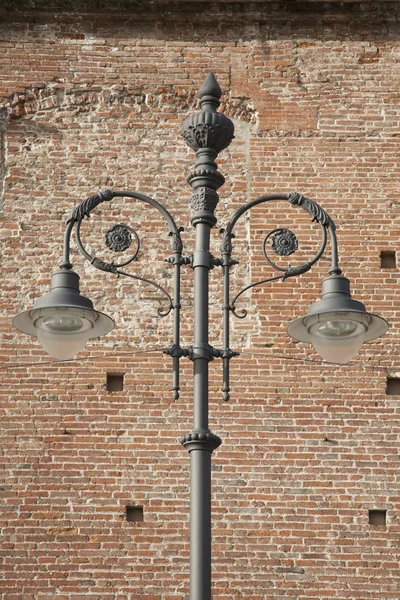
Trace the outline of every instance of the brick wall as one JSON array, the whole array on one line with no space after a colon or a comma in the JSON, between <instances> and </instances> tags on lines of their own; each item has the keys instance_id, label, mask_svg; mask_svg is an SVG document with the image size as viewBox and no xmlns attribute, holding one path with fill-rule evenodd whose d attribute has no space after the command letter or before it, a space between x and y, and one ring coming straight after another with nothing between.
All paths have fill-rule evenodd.
<instances>
[{"instance_id":1,"label":"brick wall","mask_svg":"<svg viewBox=\"0 0 400 600\"><path fill-rule=\"evenodd\" d=\"M237 303L250 312L246 320L233 320L232 346L243 354L232 362L232 400L226 405L221 398L221 363L211 362L211 427L224 441L213 457L214 600L397 600L399 596L399 395L386 393L387 378L400 378L399 347L398 268L381 268L381 251L397 252L400 232L399 167L400 69L400 6L395 2L149 3L111 3L106 10L84 2L63 13L61 5L39 2L26 12L10 9L2 13L0 93L1 179L1 408L2 524L0 597L9 600L179 600L188 599L188 455L176 441L191 426L191 363L182 359L182 391L180 400L171 400L170 360L159 351L171 342L171 317L159 319L156 312L163 299L149 287L96 271L73 249L73 261L86 295L117 321L117 329L99 342L93 340L74 362L53 363L38 345L11 329L10 319L48 289L50 275L60 261L64 224L76 202L104 187L142 191L163 203L186 230L182 237L189 254L194 240L189 221L190 190L185 180L195 159L180 137L180 124L196 107L196 92L208 71L214 71L224 92L222 110L235 121L236 138L218 161L225 180L212 237L214 254L218 256L219 230L241 203L265 193L297 190L321 203L337 223L342 267L351 281L354 297L388 320L391 328L383 339L364 346L356 359L343 368L322 363L310 347L290 341L284 328L316 299L329 266L329 256L300 278L256 288ZM239 227L234 249L241 262L232 277L233 290L271 274L260 249L266 232L287 225L300 237L300 251L289 260L301 262L319 246L319 231L298 209L275 205L256 209ZM87 247L106 258L102 237L112 223L129 222L141 234L141 258L131 269L170 287L171 271L162 259L169 254L169 238L158 215L134 201L115 201L83 224ZM211 275L211 344L221 346L221 272L215 268ZM182 343L191 344L192 272L184 267ZM109 392L106 387L107 372L124 374L124 390ZM386 526L369 525L370 509L386 510ZM127 522L126 506L143 506L143 522Z\"/></svg>"}]
</instances>

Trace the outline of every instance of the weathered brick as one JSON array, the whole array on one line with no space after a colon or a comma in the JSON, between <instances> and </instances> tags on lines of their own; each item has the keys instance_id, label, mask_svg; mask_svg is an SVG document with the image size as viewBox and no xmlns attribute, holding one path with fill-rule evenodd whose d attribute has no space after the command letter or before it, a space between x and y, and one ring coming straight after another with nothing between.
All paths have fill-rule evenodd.
<instances>
[{"instance_id":1,"label":"weathered brick","mask_svg":"<svg viewBox=\"0 0 400 600\"><path fill-rule=\"evenodd\" d=\"M72 247L72 257L85 294L117 321L117 328L100 342L92 341L74 362L53 363L35 343L11 330L11 318L48 289L49 277L61 259L64 224L76 202L103 187L139 190L160 200L186 229L183 235L186 255L194 248L186 177L196 160L180 137L181 121L196 108L196 92L208 71L214 71L224 92L221 109L235 121L236 138L217 160L227 182L221 189L217 226L212 233L213 254L219 256L219 230L242 203L265 193L297 190L319 202L336 221L342 267L351 280L353 295L390 322L389 333L381 340L365 345L356 359L342 368L324 363L309 348L288 339L284 327L318 297L330 261L325 257L306 275L254 289L240 297L237 308L250 311L246 320L232 320L232 346L243 353L231 361L232 401L221 402L221 364L216 360L210 364L210 425L224 441L213 457L213 600L349 600L397 600L399 585L399 400L386 394L386 377L399 377L398 270L381 268L380 251L396 251L400 237L399 166L400 5L395 2L178 2L159 0L150 3L108 2L106 14L89 0L78 8L65 2L36 0L33 8L16 9L9 0L0 25L0 48L4 57L0 81L1 337L2 380L0 385L2 541L0 545L1 598L8 600L180 600L188 599L189 511L189 459L176 440L191 427L192 364L182 359L181 399L171 401L170 360L160 352L171 343L171 318L159 319L155 308L165 305L163 296L140 284L95 271ZM238 223L234 249L240 264L232 270L232 290L272 275L261 250L265 234L274 228L289 227L299 236L300 249L289 261L297 265L319 249L319 230L302 211L273 203L253 208L250 218ZM141 234L141 254L131 270L171 288L172 273L162 260L170 253L168 233L158 215L137 202L113 201L81 226L89 248L100 248L108 223L128 222ZM221 348L222 273L216 268L210 273L211 344ZM182 268L182 343L192 344L192 271ZM124 391L111 393L105 388L107 373L124 373ZM368 525L369 509L387 510L387 527ZM144 506L144 522L127 522L125 512L128 505Z\"/></svg>"}]
</instances>

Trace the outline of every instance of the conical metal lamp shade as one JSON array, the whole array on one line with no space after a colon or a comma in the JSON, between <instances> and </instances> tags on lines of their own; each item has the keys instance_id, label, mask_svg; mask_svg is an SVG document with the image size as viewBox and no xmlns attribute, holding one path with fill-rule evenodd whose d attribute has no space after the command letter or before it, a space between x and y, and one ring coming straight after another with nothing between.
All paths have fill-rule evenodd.
<instances>
[{"instance_id":1,"label":"conical metal lamp shade","mask_svg":"<svg viewBox=\"0 0 400 600\"><path fill-rule=\"evenodd\" d=\"M63 270L52 274L51 289L49 293L39 298L32 309L23 311L14 317L13 322L13 326L21 332L32 336L37 337L37 324L40 319L51 316L69 315L88 320L91 324L89 339L98 337L109 333L113 328L115 324L112 318L94 309L93 304L89 299L81 295L79 291L79 278L78 274L72 271Z\"/></svg>"},{"instance_id":2,"label":"conical metal lamp shade","mask_svg":"<svg viewBox=\"0 0 400 600\"><path fill-rule=\"evenodd\" d=\"M350 321L363 324L365 328L364 341L369 341L381 337L388 330L388 324L385 319L366 311L364 304L351 298L350 291L350 283L348 279L340 275L333 275L322 281L322 295L321 299L311 305L306 316L298 318L288 325L287 329L288 335L299 341L306 342L311 342L311 328L316 323L322 323L336 321Z\"/></svg>"}]
</instances>

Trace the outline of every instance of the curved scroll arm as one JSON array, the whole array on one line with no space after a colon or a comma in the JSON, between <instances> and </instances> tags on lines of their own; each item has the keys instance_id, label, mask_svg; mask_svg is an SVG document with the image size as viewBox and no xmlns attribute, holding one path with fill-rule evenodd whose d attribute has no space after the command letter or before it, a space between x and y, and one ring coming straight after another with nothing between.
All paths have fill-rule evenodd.
<instances>
[{"instance_id":1,"label":"curved scroll arm","mask_svg":"<svg viewBox=\"0 0 400 600\"><path fill-rule=\"evenodd\" d=\"M224 282L223 328L224 334L224 350L229 349L229 316L231 311L235 317L242 319L246 317L247 311L243 308L240 315L236 310L235 303L244 292L258 285L280 279L284 280L290 277L296 276L306 272L319 260L325 250L327 242L327 230L329 230L332 248L332 264L330 273L341 273L338 263L337 243L334 223L327 213L315 202L295 192L288 194L273 194L260 197L248 202L237 210L229 222L223 233L221 248ZM254 206L276 200L282 200L301 207L312 216L312 220L317 222L320 226L322 237L319 250L313 258L300 265L283 269L270 260L265 249L266 242L272 232L265 237L263 248L264 256L270 265L283 274L250 284L240 291L230 303L229 284L229 271L233 263L231 259L232 249L232 240L235 236L233 232L235 226L240 217ZM229 400L229 358L224 358L223 373L223 384L224 400Z\"/></svg>"},{"instance_id":2,"label":"curved scroll arm","mask_svg":"<svg viewBox=\"0 0 400 600\"><path fill-rule=\"evenodd\" d=\"M265 247L265 243L270 234L267 235L264 241L263 250L264 256L269 264L275 269L283 272L282 279L284 279L305 273L320 259L326 247L327 239L327 229L329 230L332 247L332 264L330 273L342 273L338 266L338 258L337 243L334 223L326 211L315 202L295 192L288 194L274 194L257 198L241 207L232 217L224 233L221 245L221 253L231 255L232 249L232 240L234 237L233 229L239 218L246 212L256 205L276 200L287 200L290 204L300 206L312 216L312 220L317 222L320 226L322 238L319 250L312 259L300 265L283 269L270 260L266 253ZM258 285L268 282L270 279L266 279L252 284L246 287L236 295L232 305L233 308L236 300L247 290ZM281 277L276 277L270 280L279 279Z\"/></svg>"},{"instance_id":3,"label":"curved scroll arm","mask_svg":"<svg viewBox=\"0 0 400 600\"><path fill-rule=\"evenodd\" d=\"M160 306L157 310L158 314L162 317L166 316L173 310L174 306L171 297L167 291L163 288L154 282L145 278L140 277L117 269L116 274L126 276L131 278L137 280L147 283L153 286L165 295L168 300L169 304L168 308L164 311Z\"/></svg>"},{"instance_id":4,"label":"curved scroll arm","mask_svg":"<svg viewBox=\"0 0 400 600\"><path fill-rule=\"evenodd\" d=\"M279 279L283 279L282 274L277 276L268 278L258 282L253 283L247 286L240 291L234 298L231 303L230 309L234 316L240 319L245 318L248 314L246 309L242 309L241 314L237 314L235 305L237 300L243 293L252 288L256 286L260 285L264 283L268 283Z\"/></svg>"},{"instance_id":5,"label":"curved scroll arm","mask_svg":"<svg viewBox=\"0 0 400 600\"><path fill-rule=\"evenodd\" d=\"M331 241L333 241L332 248L332 259L335 260L335 266L337 266L338 260L336 237L335 231L336 227L333 221L326 211L319 206L316 202L305 197L296 192L286 194L273 194L259 197L245 204L237 210L229 222L225 230L221 246L221 253L232 252L232 246L231 239L234 238L233 230L240 217L256 205L276 200L282 200L287 201L293 205L297 205L301 207L312 216L312 220L317 222L322 226L330 231Z\"/></svg>"},{"instance_id":6,"label":"curved scroll arm","mask_svg":"<svg viewBox=\"0 0 400 600\"><path fill-rule=\"evenodd\" d=\"M73 228L76 224L76 239L78 247L83 256L97 268L104 271L124 276L150 284L162 293L168 299L168 306L165 310L158 308L158 314L162 317L166 316L174 309L173 343L179 347L180 341L180 269L182 262L182 255L183 247L180 234L183 228L178 227L170 213L156 200L138 192L118 191L108 189L87 198L74 208L70 218L67 222L65 233L63 261L60 267L66 269L71 269L72 265L70 261L70 240ZM174 265L174 300L172 300L171 295L161 286L155 282L123 271L118 268L126 265L135 260L139 250L139 239L136 233L132 228L124 226L135 238L137 247L133 257L123 263L119 264L105 262L89 254L84 247L80 235L81 223L85 217L89 218L93 210L103 202L108 202L117 197L126 197L135 199L150 205L158 210L167 222L171 239L172 258L167 260ZM173 356L173 396L175 400L179 397L179 356Z\"/></svg>"},{"instance_id":7,"label":"curved scroll arm","mask_svg":"<svg viewBox=\"0 0 400 600\"><path fill-rule=\"evenodd\" d=\"M297 249L297 238L292 232L279 228L273 230L266 235L263 244L263 254L265 259L272 268L283 273L282 278L283 282L286 278L305 273L317 262L322 255L325 249L327 240L326 228L321 224L320 225L322 238L319 250L311 260L295 267L290 266L285 268L281 267L271 260L268 255L266 247L268 239L275 233L286 233L286 235L290 234L292 243L293 245L292 237L295 241L295 245L287 252L283 252L287 256ZM268 280L264 280L250 285L249 288L264 283ZM275 251L282 254L277 248ZM244 289L235 299L244 292Z\"/></svg>"},{"instance_id":8,"label":"curved scroll arm","mask_svg":"<svg viewBox=\"0 0 400 600\"><path fill-rule=\"evenodd\" d=\"M331 267L329 274L339 274L343 273L339 266L338 251L336 232L336 227L334 222L325 210L314 201L303 196L296 192L293 192L288 195L288 199L291 204L300 206L312 216L312 220L317 222L329 230L331 245Z\"/></svg>"},{"instance_id":9,"label":"curved scroll arm","mask_svg":"<svg viewBox=\"0 0 400 600\"><path fill-rule=\"evenodd\" d=\"M138 251L138 247L133 257L129 260L117 266L114 262L108 263L103 261L94 256L90 255L86 250L83 244L80 233L82 221L85 216L90 218L90 212L101 202L111 199L109 194L103 193L101 198L96 196L92 196L84 201L74 209L72 218L76 220L76 239L78 247L82 255L95 267L101 270L119 275L127 276L151 285L163 293L168 300L169 304L168 308L164 310L157 309L160 316L167 316L173 308L172 300L169 294L163 287L151 280L137 276L132 275L118 269L135 259ZM157 205L161 208L161 212L171 218L170 225L174 223L168 212L159 203L152 199L141 195L143 198L147 198L153 206ZM109 190L106 190L117 196L123 194L133 196L134 193L126 192L121 193L117 192L114 193ZM134 230L129 228L134 234L138 241L138 237ZM176 234L177 229L175 225L176 230L171 233Z\"/></svg>"},{"instance_id":10,"label":"curved scroll arm","mask_svg":"<svg viewBox=\"0 0 400 600\"><path fill-rule=\"evenodd\" d=\"M90 214L97 206L103 202L110 201L116 197L127 197L139 200L152 206L158 210L165 218L169 227L172 238L172 248L173 252L182 252L183 249L180 234L181 229L177 227L176 223L170 213L158 202L152 198L138 192L120 191L115 191L108 189L103 192L100 192L87 198L74 208L70 218L67 222L66 235L69 234L68 241L74 224L82 221L85 217L90 218ZM69 252L69 245L67 249Z\"/></svg>"}]
</instances>

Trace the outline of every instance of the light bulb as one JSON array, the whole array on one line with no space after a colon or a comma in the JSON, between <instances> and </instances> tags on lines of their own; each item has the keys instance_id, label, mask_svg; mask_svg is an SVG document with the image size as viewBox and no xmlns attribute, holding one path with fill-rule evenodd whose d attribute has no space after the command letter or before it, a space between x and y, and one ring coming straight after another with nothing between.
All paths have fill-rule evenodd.
<instances>
[{"instance_id":1,"label":"light bulb","mask_svg":"<svg viewBox=\"0 0 400 600\"><path fill-rule=\"evenodd\" d=\"M65 360L73 357L81 351L90 336L92 324L88 319L71 314L65 313L63 314L55 314L39 318L35 324L37 332L37 336L44 349L52 356L61 360Z\"/></svg>"},{"instance_id":2,"label":"light bulb","mask_svg":"<svg viewBox=\"0 0 400 600\"><path fill-rule=\"evenodd\" d=\"M332 319L327 321L314 323L309 330L311 341L318 353L327 361L341 364L345 364L351 360L359 351L365 337L365 326L360 322L349 320Z\"/></svg>"}]
</instances>

